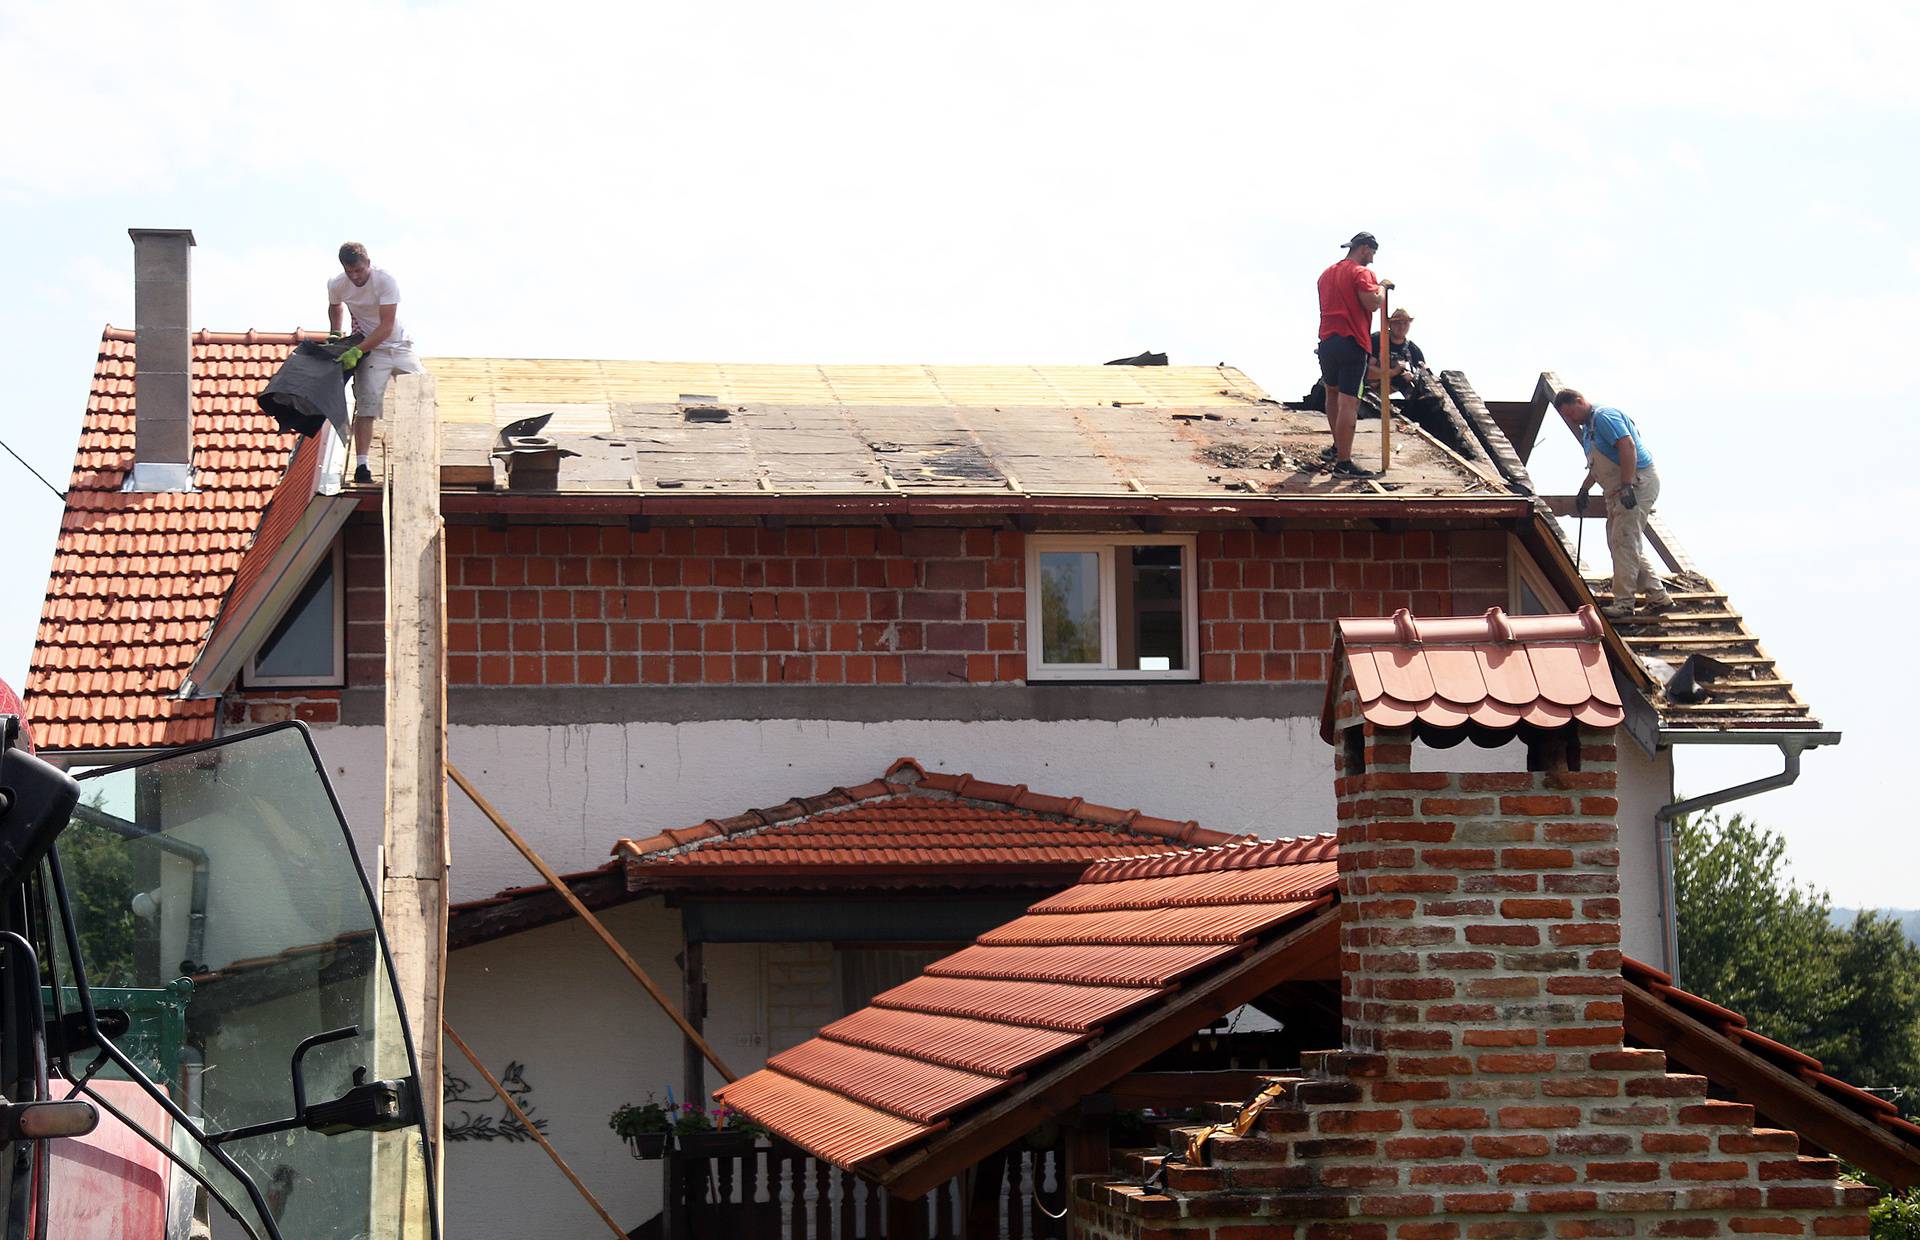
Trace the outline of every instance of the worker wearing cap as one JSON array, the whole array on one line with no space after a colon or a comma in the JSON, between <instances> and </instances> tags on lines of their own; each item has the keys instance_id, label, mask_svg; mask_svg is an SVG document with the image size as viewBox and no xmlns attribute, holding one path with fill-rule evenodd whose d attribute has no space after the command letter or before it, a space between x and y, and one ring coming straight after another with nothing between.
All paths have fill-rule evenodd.
<instances>
[{"instance_id":1,"label":"worker wearing cap","mask_svg":"<svg viewBox=\"0 0 1920 1240\"><path fill-rule=\"evenodd\" d=\"M1318 279L1320 314L1319 341L1317 349L1326 396L1325 411L1334 442L1331 454L1333 474L1340 477L1367 478L1375 474L1356 465L1351 458L1361 390L1367 373L1372 314L1384 304L1383 284L1369 269L1379 245L1372 233L1360 232L1342 246L1349 251L1346 257L1327 268Z\"/></svg>"},{"instance_id":2,"label":"worker wearing cap","mask_svg":"<svg viewBox=\"0 0 1920 1240\"><path fill-rule=\"evenodd\" d=\"M1406 392L1426 368L1424 353L1409 337L1413 317L1405 308L1393 311L1388 323L1388 344L1394 390ZM1377 331L1370 335L1369 366L1366 384L1368 390L1376 389L1380 378L1379 364L1380 338Z\"/></svg>"},{"instance_id":3,"label":"worker wearing cap","mask_svg":"<svg viewBox=\"0 0 1920 1240\"><path fill-rule=\"evenodd\" d=\"M328 315L332 338L338 338L343 328L343 310L362 340L340 354L340 365L352 373L355 404L352 435L355 458L354 483L369 484L373 481L368 461L375 422L382 416L385 391L392 375L422 372L411 341L398 318L399 290L393 275L371 265L367 247L357 242L346 242L337 251L343 271L328 281Z\"/></svg>"},{"instance_id":4,"label":"worker wearing cap","mask_svg":"<svg viewBox=\"0 0 1920 1240\"><path fill-rule=\"evenodd\" d=\"M1555 394L1553 404L1567 425L1579 435L1588 460L1588 470L1575 497L1575 514L1584 515L1588 502L1587 492L1598 480L1603 490L1608 545L1613 562L1613 599L1604 610L1611 619L1627 619L1635 610L1637 595L1644 594L1647 612L1663 612L1672 605L1669 593L1644 556L1643 539L1646 524L1660 492L1660 478L1631 418L1614 407L1596 407L1579 391L1564 389Z\"/></svg>"}]
</instances>

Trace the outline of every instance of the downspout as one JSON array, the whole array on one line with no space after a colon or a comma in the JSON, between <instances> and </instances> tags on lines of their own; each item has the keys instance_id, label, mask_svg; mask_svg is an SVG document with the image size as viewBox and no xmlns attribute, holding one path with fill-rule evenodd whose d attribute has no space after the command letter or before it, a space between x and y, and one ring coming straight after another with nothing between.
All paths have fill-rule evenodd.
<instances>
[{"instance_id":1,"label":"downspout","mask_svg":"<svg viewBox=\"0 0 1920 1240\"><path fill-rule=\"evenodd\" d=\"M1679 817L1796 783L1800 773L1803 750L1839 741L1839 733L1798 733L1776 739L1783 758L1783 768L1780 772L1665 805L1655 813L1657 861L1660 871L1660 895L1663 936L1664 967L1676 986L1680 986L1676 898L1673 858L1673 823ZM1670 733L1663 736L1662 740L1678 740ZM1721 733L1716 737L1729 737L1733 734Z\"/></svg>"}]
</instances>

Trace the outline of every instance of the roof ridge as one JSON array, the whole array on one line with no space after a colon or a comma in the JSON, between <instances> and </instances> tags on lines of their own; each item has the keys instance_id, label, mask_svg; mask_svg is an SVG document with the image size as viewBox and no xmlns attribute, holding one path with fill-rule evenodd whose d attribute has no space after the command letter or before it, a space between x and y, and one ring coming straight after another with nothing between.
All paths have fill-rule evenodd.
<instances>
[{"instance_id":1,"label":"roof ridge","mask_svg":"<svg viewBox=\"0 0 1920 1240\"><path fill-rule=\"evenodd\" d=\"M323 330L296 327L290 331L265 331L249 328L243 332L217 332L203 327L192 332L190 339L194 344L295 344L305 341L326 339L329 333ZM116 327L108 323L103 327L102 340L133 344L136 339L135 329Z\"/></svg>"},{"instance_id":2,"label":"roof ridge","mask_svg":"<svg viewBox=\"0 0 1920 1240\"><path fill-rule=\"evenodd\" d=\"M1337 858L1338 845L1336 833L1319 833L1312 835L1272 839L1244 838L1224 844L1104 860L1091 863L1081 876L1080 884L1109 883L1141 878L1164 877L1211 871L1265 868L1330 861Z\"/></svg>"},{"instance_id":3,"label":"roof ridge","mask_svg":"<svg viewBox=\"0 0 1920 1240\"><path fill-rule=\"evenodd\" d=\"M1142 814L1138 809L1118 809L1082 799L1031 793L1025 784L1008 785L976 780L969 772L957 775L929 771L915 758L902 756L879 778L851 788L838 787L817 796L799 796L772 807L751 810L723 819L708 819L688 827L664 829L649 837L619 839L611 851L635 862L695 846L705 841L748 835L831 811L842 811L886 798L932 792L957 801L1002 805L1039 815L1144 835L1159 836L1175 842L1203 846L1228 844L1247 838L1200 827L1196 820L1176 821Z\"/></svg>"}]
</instances>

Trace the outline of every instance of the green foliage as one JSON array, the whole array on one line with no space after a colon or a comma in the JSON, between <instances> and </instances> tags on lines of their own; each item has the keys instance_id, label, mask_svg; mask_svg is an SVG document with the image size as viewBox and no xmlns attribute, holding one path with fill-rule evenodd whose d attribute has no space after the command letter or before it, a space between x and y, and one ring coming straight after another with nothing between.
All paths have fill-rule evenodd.
<instances>
[{"instance_id":1,"label":"green foliage","mask_svg":"<svg viewBox=\"0 0 1920 1240\"><path fill-rule=\"evenodd\" d=\"M1783 839L1737 815L1683 821L1676 826L1674 858L1682 982L1688 989L1744 1014L1757 1031L1822 1059L1830 1071L1856 1085L1899 1092L1893 1098L1907 1115L1920 1110L1920 950L1906 940L1898 923L1869 913L1844 930L1831 925L1829 896L1789 878Z\"/></svg>"},{"instance_id":2,"label":"green foliage","mask_svg":"<svg viewBox=\"0 0 1920 1240\"><path fill-rule=\"evenodd\" d=\"M91 985L110 987L138 986L143 982L137 967L135 943L140 929L130 903L137 892L133 851L113 832L76 820L58 837L57 846Z\"/></svg>"},{"instance_id":3,"label":"green foliage","mask_svg":"<svg viewBox=\"0 0 1920 1240\"><path fill-rule=\"evenodd\" d=\"M664 1133L671 1128L670 1108L650 1098L645 1104L624 1103L614 1110L609 1117L609 1125L623 1140L647 1133Z\"/></svg>"},{"instance_id":4,"label":"green foliage","mask_svg":"<svg viewBox=\"0 0 1920 1240\"><path fill-rule=\"evenodd\" d=\"M1920 1240L1920 1189L1914 1189L1900 1196L1887 1195L1870 1210L1872 1225L1872 1240Z\"/></svg>"}]
</instances>

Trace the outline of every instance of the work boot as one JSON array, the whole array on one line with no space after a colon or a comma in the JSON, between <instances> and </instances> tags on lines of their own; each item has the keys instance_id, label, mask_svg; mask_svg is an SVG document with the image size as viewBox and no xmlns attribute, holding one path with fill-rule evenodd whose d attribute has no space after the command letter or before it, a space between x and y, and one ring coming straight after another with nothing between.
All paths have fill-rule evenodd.
<instances>
[{"instance_id":1,"label":"work boot","mask_svg":"<svg viewBox=\"0 0 1920 1240\"><path fill-rule=\"evenodd\" d=\"M1376 472L1368 470L1359 466L1349 458L1337 461L1332 467L1331 473L1337 477L1345 477L1359 479L1370 479L1378 476Z\"/></svg>"},{"instance_id":2,"label":"work boot","mask_svg":"<svg viewBox=\"0 0 1920 1240\"><path fill-rule=\"evenodd\" d=\"M1642 607L1643 612L1650 615L1661 615L1673 608L1673 600L1669 594L1663 593L1657 595L1648 594Z\"/></svg>"},{"instance_id":3,"label":"work boot","mask_svg":"<svg viewBox=\"0 0 1920 1240\"><path fill-rule=\"evenodd\" d=\"M1336 460L1337 454L1337 448L1331 445L1321 450L1320 459L1322 462L1330 465Z\"/></svg>"},{"instance_id":4,"label":"work boot","mask_svg":"<svg viewBox=\"0 0 1920 1240\"><path fill-rule=\"evenodd\" d=\"M371 485L375 481L368 465L362 464L356 467L353 477L353 483L361 485Z\"/></svg>"},{"instance_id":5,"label":"work boot","mask_svg":"<svg viewBox=\"0 0 1920 1240\"><path fill-rule=\"evenodd\" d=\"M1608 603L1600 609L1602 614L1613 621L1620 622L1631 620L1634 616L1634 608L1632 600L1622 602L1617 601Z\"/></svg>"}]
</instances>

